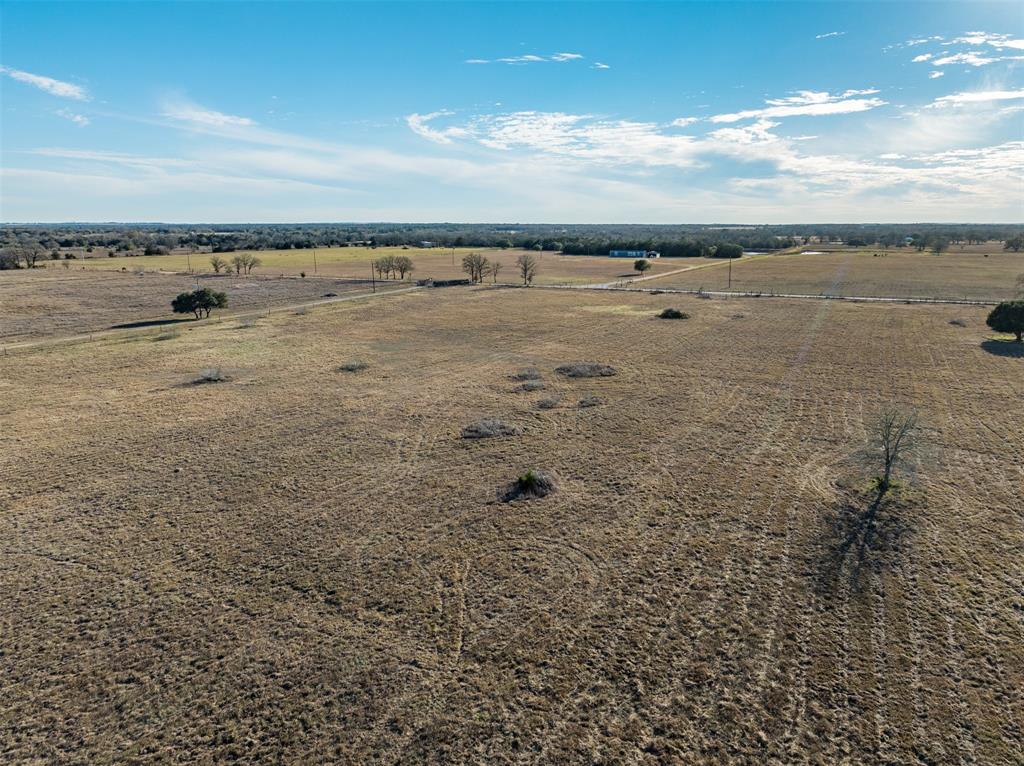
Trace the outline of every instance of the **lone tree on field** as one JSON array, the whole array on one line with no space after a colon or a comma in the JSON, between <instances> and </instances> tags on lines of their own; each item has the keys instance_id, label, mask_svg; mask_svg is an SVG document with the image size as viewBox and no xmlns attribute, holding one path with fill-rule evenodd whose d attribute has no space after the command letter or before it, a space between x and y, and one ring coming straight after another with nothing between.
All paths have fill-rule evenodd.
<instances>
[{"instance_id":1,"label":"lone tree on field","mask_svg":"<svg viewBox=\"0 0 1024 766\"><path fill-rule=\"evenodd\" d=\"M1000 303L993 309L987 318L986 323L990 328L998 332L1011 334L1015 335L1016 342L1020 343L1024 342L1024 300L1015 300Z\"/></svg>"},{"instance_id":2,"label":"lone tree on field","mask_svg":"<svg viewBox=\"0 0 1024 766\"><path fill-rule=\"evenodd\" d=\"M224 292L215 291L208 288L204 288L189 292L180 293L171 303L173 313L194 313L197 320L204 316L208 317L213 309L227 307L228 299Z\"/></svg>"},{"instance_id":3,"label":"lone tree on field","mask_svg":"<svg viewBox=\"0 0 1024 766\"><path fill-rule=\"evenodd\" d=\"M474 283L483 281L483 276L489 265L488 259L483 255L476 253L472 253L465 255L462 261L462 268L469 276Z\"/></svg>"},{"instance_id":4,"label":"lone tree on field","mask_svg":"<svg viewBox=\"0 0 1024 766\"><path fill-rule=\"evenodd\" d=\"M873 419L869 426L868 439L862 457L865 464L870 470L876 470L880 472L875 478L876 485L880 498L892 488L894 475L916 456L919 446L917 437L918 421L918 414L916 410L891 405L882 409Z\"/></svg>"},{"instance_id":5,"label":"lone tree on field","mask_svg":"<svg viewBox=\"0 0 1024 766\"><path fill-rule=\"evenodd\" d=\"M228 270L228 263L224 259L216 255L210 258L209 262L215 273L220 273Z\"/></svg>"},{"instance_id":6,"label":"lone tree on field","mask_svg":"<svg viewBox=\"0 0 1024 766\"><path fill-rule=\"evenodd\" d=\"M651 264L648 260L644 259L637 259L634 263L634 269L641 275L647 271L651 268Z\"/></svg>"},{"instance_id":7,"label":"lone tree on field","mask_svg":"<svg viewBox=\"0 0 1024 766\"><path fill-rule=\"evenodd\" d=\"M393 268L398 274L400 279L404 279L407 273L411 273L414 268L412 260L407 256L397 256L393 258Z\"/></svg>"},{"instance_id":8,"label":"lone tree on field","mask_svg":"<svg viewBox=\"0 0 1024 766\"><path fill-rule=\"evenodd\" d=\"M487 269L487 274L492 277L492 283L496 283L496 281L503 267L501 263L497 261L492 261L489 265Z\"/></svg>"},{"instance_id":9,"label":"lone tree on field","mask_svg":"<svg viewBox=\"0 0 1024 766\"><path fill-rule=\"evenodd\" d=\"M946 238L941 236L937 236L932 239L930 244L932 253L935 255L939 255L949 249L950 241Z\"/></svg>"},{"instance_id":10,"label":"lone tree on field","mask_svg":"<svg viewBox=\"0 0 1024 766\"><path fill-rule=\"evenodd\" d=\"M740 258L743 253L743 248L741 245L730 243L720 243L715 249L714 256L720 258Z\"/></svg>"},{"instance_id":11,"label":"lone tree on field","mask_svg":"<svg viewBox=\"0 0 1024 766\"><path fill-rule=\"evenodd\" d=\"M534 256L525 254L518 257L516 261L517 266L524 285L529 286L535 277L537 272L537 262Z\"/></svg>"}]
</instances>

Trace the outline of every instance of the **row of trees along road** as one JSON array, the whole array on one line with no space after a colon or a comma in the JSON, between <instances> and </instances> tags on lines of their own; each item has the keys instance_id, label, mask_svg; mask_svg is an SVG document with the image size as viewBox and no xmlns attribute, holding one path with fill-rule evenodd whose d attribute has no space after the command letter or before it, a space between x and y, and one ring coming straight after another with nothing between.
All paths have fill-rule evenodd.
<instances>
[{"instance_id":1,"label":"row of trees along road","mask_svg":"<svg viewBox=\"0 0 1024 766\"><path fill-rule=\"evenodd\" d=\"M497 261L493 261L478 253L470 253L462 258L462 269L470 278L472 282L477 283L484 281L485 275L491 277L492 283L496 283L498 277L504 265ZM539 269L537 259L531 255L525 254L518 257L515 263L519 277L522 279L524 285L531 285Z\"/></svg>"}]
</instances>

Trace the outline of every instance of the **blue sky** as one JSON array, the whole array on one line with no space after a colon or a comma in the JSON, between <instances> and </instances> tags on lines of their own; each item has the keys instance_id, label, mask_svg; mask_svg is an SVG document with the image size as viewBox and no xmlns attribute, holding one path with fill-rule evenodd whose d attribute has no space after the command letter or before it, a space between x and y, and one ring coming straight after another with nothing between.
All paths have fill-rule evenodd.
<instances>
[{"instance_id":1,"label":"blue sky","mask_svg":"<svg viewBox=\"0 0 1024 766\"><path fill-rule=\"evenodd\" d=\"M1024 16L1018 3L775 3L322 3L302 2L56 3L7 1L0 8L0 221L288 222L293 221L745 222L949 221L1024 221Z\"/></svg>"}]
</instances>

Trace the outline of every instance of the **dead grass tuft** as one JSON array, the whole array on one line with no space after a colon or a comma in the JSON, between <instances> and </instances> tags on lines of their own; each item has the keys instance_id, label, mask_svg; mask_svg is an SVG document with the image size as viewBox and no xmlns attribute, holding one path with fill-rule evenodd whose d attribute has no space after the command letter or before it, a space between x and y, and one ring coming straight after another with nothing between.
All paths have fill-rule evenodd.
<instances>
[{"instance_id":1,"label":"dead grass tuft","mask_svg":"<svg viewBox=\"0 0 1024 766\"><path fill-rule=\"evenodd\" d=\"M555 372L571 378L586 378L607 377L617 375L617 371L613 366L591 362L580 362L578 363L568 363L555 368Z\"/></svg>"},{"instance_id":2,"label":"dead grass tuft","mask_svg":"<svg viewBox=\"0 0 1024 766\"><path fill-rule=\"evenodd\" d=\"M466 439L478 439L507 436L513 436L519 434L520 430L516 427L508 424L496 418L485 418L481 420L466 426L462 429L461 436Z\"/></svg>"}]
</instances>

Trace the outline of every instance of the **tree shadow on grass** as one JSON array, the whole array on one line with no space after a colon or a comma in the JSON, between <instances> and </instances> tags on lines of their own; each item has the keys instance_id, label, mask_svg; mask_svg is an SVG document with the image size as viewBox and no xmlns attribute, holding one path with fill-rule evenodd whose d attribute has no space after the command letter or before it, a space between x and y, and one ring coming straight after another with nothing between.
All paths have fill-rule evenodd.
<instances>
[{"instance_id":1,"label":"tree shadow on grass","mask_svg":"<svg viewBox=\"0 0 1024 766\"><path fill-rule=\"evenodd\" d=\"M840 503L834 515L829 519L824 542L824 550L817 568L818 588L829 593L840 586L843 578L847 577L850 590L855 594L864 592L870 574L878 572L897 563L905 551L908 538L914 531L910 503L901 497L899 489L883 492L876 488L863 492L850 492Z\"/></svg>"},{"instance_id":2,"label":"tree shadow on grass","mask_svg":"<svg viewBox=\"0 0 1024 766\"><path fill-rule=\"evenodd\" d=\"M982 342L981 347L990 354L1006 357L1020 358L1024 358L1024 343L1018 343L1013 340L1002 340L990 339Z\"/></svg>"},{"instance_id":3,"label":"tree shadow on grass","mask_svg":"<svg viewBox=\"0 0 1024 766\"><path fill-rule=\"evenodd\" d=\"M191 317L187 318L178 318L154 320L142 320L133 322L118 324L110 326L110 329L127 329L162 326L194 321L194 318Z\"/></svg>"}]
</instances>

